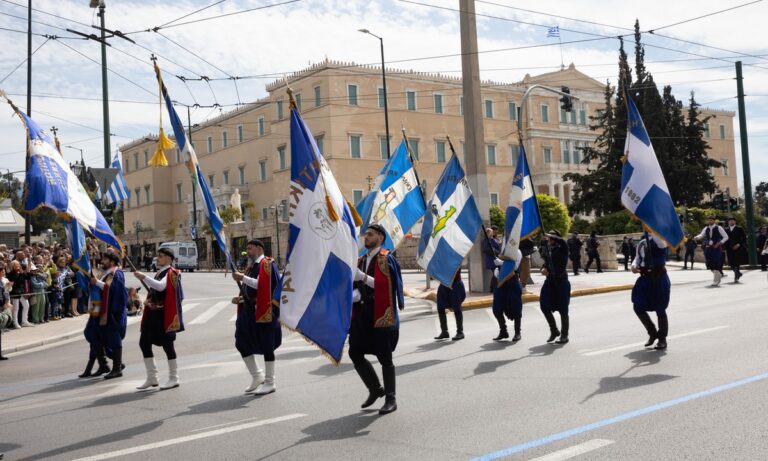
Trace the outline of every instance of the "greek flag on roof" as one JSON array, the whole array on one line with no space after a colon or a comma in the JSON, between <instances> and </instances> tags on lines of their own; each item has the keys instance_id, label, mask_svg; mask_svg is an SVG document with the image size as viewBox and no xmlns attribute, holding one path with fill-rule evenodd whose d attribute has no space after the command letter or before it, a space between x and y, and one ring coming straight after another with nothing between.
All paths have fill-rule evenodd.
<instances>
[{"instance_id":1,"label":"greek flag on roof","mask_svg":"<svg viewBox=\"0 0 768 461\"><path fill-rule=\"evenodd\" d=\"M73 219L97 238L123 252L122 244L115 235L79 180L71 170L47 133L40 128L34 120L14 106L27 129L30 141L29 148L30 153L29 168L25 179L26 187L25 210L32 211L40 207L47 207L65 216L67 220Z\"/></svg>"},{"instance_id":2,"label":"greek flag on roof","mask_svg":"<svg viewBox=\"0 0 768 461\"><path fill-rule=\"evenodd\" d=\"M504 247L501 254L506 258L500 258L504 261L499 271L498 281L502 282L516 270L519 261L515 261L518 253L520 241L531 237L541 226L538 207L527 163L524 147L521 145L511 191L509 198L509 204L506 211Z\"/></svg>"},{"instance_id":3,"label":"greek flag on roof","mask_svg":"<svg viewBox=\"0 0 768 461\"><path fill-rule=\"evenodd\" d=\"M460 268L461 263L472 247L476 236L481 226L482 220L466 178L465 173L456 155L452 155L436 186L427 208L429 211L425 214L418 251L418 263L430 275L446 286L451 287L456 273Z\"/></svg>"},{"instance_id":4,"label":"greek flag on roof","mask_svg":"<svg viewBox=\"0 0 768 461\"><path fill-rule=\"evenodd\" d=\"M195 151L191 144L186 141L186 135L181 121L173 106L172 101L166 88L159 78L159 68L155 64L155 69L171 122L176 142L187 167L192 181L192 187L196 187L205 204L204 208L213 234L222 252L226 256L228 268L233 266L224 231L224 224L218 212L217 207L199 164Z\"/></svg>"},{"instance_id":5,"label":"greek flag on roof","mask_svg":"<svg viewBox=\"0 0 768 461\"><path fill-rule=\"evenodd\" d=\"M645 227L673 247L679 246L683 239L683 231L654 150L639 112L632 99L628 96L628 125L625 146L625 155L622 176L621 203L633 214L640 219Z\"/></svg>"},{"instance_id":6,"label":"greek flag on roof","mask_svg":"<svg viewBox=\"0 0 768 461\"><path fill-rule=\"evenodd\" d=\"M548 30L547 34L547 38L559 38L560 36L560 31L559 26L555 26L553 27L549 27Z\"/></svg>"},{"instance_id":7,"label":"greek flag on roof","mask_svg":"<svg viewBox=\"0 0 768 461\"><path fill-rule=\"evenodd\" d=\"M105 200L107 204L122 202L130 197L130 192L123 176L119 152L114 158L111 164L111 168L117 169L118 172L113 182L107 192Z\"/></svg>"},{"instance_id":8,"label":"greek flag on roof","mask_svg":"<svg viewBox=\"0 0 768 461\"><path fill-rule=\"evenodd\" d=\"M290 126L291 166L289 241L286 267L273 299L280 307L282 325L297 332L316 345L336 364L342 359L344 345L351 323L353 279L357 261L357 234L352 214L328 165L320 153L315 141L296 109L292 106Z\"/></svg>"},{"instance_id":9,"label":"greek flag on roof","mask_svg":"<svg viewBox=\"0 0 768 461\"><path fill-rule=\"evenodd\" d=\"M412 226L425 214L426 206L419 183L404 140L403 140L390 158L380 174L381 180L378 188L374 189L374 194L370 208L361 215L363 220L362 232L371 224L378 223L388 232L383 247L389 250L395 250Z\"/></svg>"}]
</instances>

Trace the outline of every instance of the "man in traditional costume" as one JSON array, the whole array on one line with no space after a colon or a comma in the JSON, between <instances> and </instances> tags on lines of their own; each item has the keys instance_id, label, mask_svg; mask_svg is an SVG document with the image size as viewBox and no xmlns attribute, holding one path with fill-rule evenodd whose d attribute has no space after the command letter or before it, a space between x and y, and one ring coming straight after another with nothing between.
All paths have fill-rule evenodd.
<instances>
[{"instance_id":1,"label":"man in traditional costume","mask_svg":"<svg viewBox=\"0 0 768 461\"><path fill-rule=\"evenodd\" d=\"M710 287L717 287L721 283L724 254L724 246L729 238L723 227L716 223L716 218L713 214L707 217L708 225L704 228L700 234L695 237L696 240L701 240L704 252L707 269L712 271L713 275L713 281Z\"/></svg>"},{"instance_id":2,"label":"man in traditional costume","mask_svg":"<svg viewBox=\"0 0 768 461\"><path fill-rule=\"evenodd\" d=\"M649 338L644 347L649 347L658 340L655 349L662 350L667 349L668 319L666 311L669 304L671 285L666 269L667 246L666 242L654 235L646 233L637 246L637 255L632 265L632 272L640 274L632 291L632 300L634 311L648 332ZM655 311L658 319L658 330L647 312Z\"/></svg>"},{"instance_id":3,"label":"man in traditional costume","mask_svg":"<svg viewBox=\"0 0 768 461\"><path fill-rule=\"evenodd\" d=\"M466 297L466 292L464 284L461 277L461 270L459 269L456 274L450 287L440 284L437 291L437 309L441 332L434 340L441 340L450 338L447 320L446 309L452 309L456 322L457 334L451 339L455 341L464 339L463 328L463 323L462 304Z\"/></svg>"},{"instance_id":4,"label":"man in traditional costume","mask_svg":"<svg viewBox=\"0 0 768 461\"><path fill-rule=\"evenodd\" d=\"M111 371L105 376L105 380L121 377L124 366L122 360L122 341L125 337L127 325L127 310L128 298L123 270L119 267L120 258L116 253L109 251L102 256L101 264L104 272L99 281L92 274L90 283L100 291L101 306L98 318L98 334L105 349L111 352L113 363Z\"/></svg>"},{"instance_id":5,"label":"man in traditional costume","mask_svg":"<svg viewBox=\"0 0 768 461\"><path fill-rule=\"evenodd\" d=\"M569 340L569 307L571 286L568 279L567 268L569 253L568 245L558 230L552 230L544 235L546 243L542 249L544 265L540 272L546 277L540 293L540 308L546 319L550 329L550 335L546 343L550 343L557 339L556 344L567 344ZM561 320L561 328L559 331L553 312L559 312Z\"/></svg>"}]
</instances>

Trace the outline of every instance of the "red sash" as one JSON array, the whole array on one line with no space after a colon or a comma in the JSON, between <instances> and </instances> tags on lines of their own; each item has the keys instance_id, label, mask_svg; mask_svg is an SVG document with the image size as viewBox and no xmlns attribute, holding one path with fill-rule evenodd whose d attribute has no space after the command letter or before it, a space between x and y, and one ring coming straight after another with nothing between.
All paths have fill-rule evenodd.
<instances>
[{"instance_id":1,"label":"red sash","mask_svg":"<svg viewBox=\"0 0 768 461\"><path fill-rule=\"evenodd\" d=\"M272 302L273 293L271 280L272 274L272 263L273 259L265 256L259 264L258 281L258 286L255 305L255 318L257 323L269 323L273 321Z\"/></svg>"},{"instance_id":2,"label":"red sash","mask_svg":"<svg viewBox=\"0 0 768 461\"><path fill-rule=\"evenodd\" d=\"M387 328L395 326L395 311L394 300L392 296L393 288L391 275L387 257L389 250L381 249L374 259L374 328Z\"/></svg>"},{"instance_id":3,"label":"red sash","mask_svg":"<svg viewBox=\"0 0 768 461\"><path fill-rule=\"evenodd\" d=\"M171 267L168 272L166 278L166 283L164 309L164 321L163 326L166 333L178 332L181 328L179 314L179 305L180 301L177 297L178 286L180 282L180 270Z\"/></svg>"},{"instance_id":4,"label":"red sash","mask_svg":"<svg viewBox=\"0 0 768 461\"><path fill-rule=\"evenodd\" d=\"M108 321L108 317L107 313L109 309L108 301L111 282L114 278L114 274L117 268L113 267L110 271L104 278L104 285L102 289L101 300L101 306L99 314L99 325L106 326Z\"/></svg>"}]
</instances>

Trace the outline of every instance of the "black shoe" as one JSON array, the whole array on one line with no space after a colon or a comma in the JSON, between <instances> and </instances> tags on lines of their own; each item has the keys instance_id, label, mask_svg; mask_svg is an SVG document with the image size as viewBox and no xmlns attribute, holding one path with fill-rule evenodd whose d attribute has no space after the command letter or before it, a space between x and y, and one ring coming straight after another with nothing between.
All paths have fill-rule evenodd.
<instances>
[{"instance_id":1,"label":"black shoe","mask_svg":"<svg viewBox=\"0 0 768 461\"><path fill-rule=\"evenodd\" d=\"M86 378L92 376L92 369L96 359L94 358L89 358L85 369L83 373L79 375L78 374L78 378Z\"/></svg>"},{"instance_id":2,"label":"black shoe","mask_svg":"<svg viewBox=\"0 0 768 461\"><path fill-rule=\"evenodd\" d=\"M560 336L560 332L556 330L552 331L551 331L550 335L546 342L549 343L551 343Z\"/></svg>"},{"instance_id":3,"label":"black shoe","mask_svg":"<svg viewBox=\"0 0 768 461\"><path fill-rule=\"evenodd\" d=\"M105 362L104 364L100 364L99 367L96 372L91 375L95 377L100 376L103 374L109 373L112 370L107 366Z\"/></svg>"},{"instance_id":4,"label":"black shoe","mask_svg":"<svg viewBox=\"0 0 768 461\"><path fill-rule=\"evenodd\" d=\"M122 363L122 347L113 349L113 365L112 369L108 374L103 377L106 379L112 379L122 377L122 371L124 367Z\"/></svg>"},{"instance_id":5,"label":"black shoe","mask_svg":"<svg viewBox=\"0 0 768 461\"><path fill-rule=\"evenodd\" d=\"M7 360L8 360L8 357L7 357L0 355L0 361Z\"/></svg>"},{"instance_id":6,"label":"black shoe","mask_svg":"<svg viewBox=\"0 0 768 461\"><path fill-rule=\"evenodd\" d=\"M512 339L512 342L519 342L521 340L521 336L520 333L515 333L515 334Z\"/></svg>"},{"instance_id":7,"label":"black shoe","mask_svg":"<svg viewBox=\"0 0 768 461\"><path fill-rule=\"evenodd\" d=\"M654 348L654 349L659 350L664 350L667 348L667 344L665 339L659 339L658 343L657 344Z\"/></svg>"},{"instance_id":8,"label":"black shoe","mask_svg":"<svg viewBox=\"0 0 768 461\"><path fill-rule=\"evenodd\" d=\"M501 330L498 335L498 336L492 339L495 341L501 341L509 338L509 335L507 331L505 330Z\"/></svg>"},{"instance_id":9,"label":"black shoe","mask_svg":"<svg viewBox=\"0 0 768 461\"><path fill-rule=\"evenodd\" d=\"M683 267L683 270L687 270L687 267Z\"/></svg>"},{"instance_id":10,"label":"black shoe","mask_svg":"<svg viewBox=\"0 0 768 461\"><path fill-rule=\"evenodd\" d=\"M461 340L465 338L465 334L464 336L463 332L457 332L457 334L451 339L454 341L456 341Z\"/></svg>"},{"instance_id":11,"label":"black shoe","mask_svg":"<svg viewBox=\"0 0 768 461\"><path fill-rule=\"evenodd\" d=\"M384 388L380 387L374 390L369 390L369 395L367 399L361 404L361 408L367 408L371 406L377 399L385 395Z\"/></svg>"},{"instance_id":12,"label":"black shoe","mask_svg":"<svg viewBox=\"0 0 768 461\"><path fill-rule=\"evenodd\" d=\"M597 273L603 273L603 270L597 270Z\"/></svg>"},{"instance_id":13,"label":"black shoe","mask_svg":"<svg viewBox=\"0 0 768 461\"><path fill-rule=\"evenodd\" d=\"M648 340L644 345L644 347L648 347L652 346L657 339L657 335L654 333L655 334L650 334Z\"/></svg>"},{"instance_id":14,"label":"black shoe","mask_svg":"<svg viewBox=\"0 0 768 461\"><path fill-rule=\"evenodd\" d=\"M566 344L570 341L569 340L567 335L563 335L554 343L559 344Z\"/></svg>"},{"instance_id":15,"label":"black shoe","mask_svg":"<svg viewBox=\"0 0 768 461\"><path fill-rule=\"evenodd\" d=\"M387 367L382 367L385 392L385 404L380 408L379 413L381 415L387 414L397 410L395 376L395 366L389 366Z\"/></svg>"},{"instance_id":16,"label":"black shoe","mask_svg":"<svg viewBox=\"0 0 768 461\"><path fill-rule=\"evenodd\" d=\"M575 276L579 276L581 274L577 272L577 273L572 274Z\"/></svg>"},{"instance_id":17,"label":"black shoe","mask_svg":"<svg viewBox=\"0 0 768 461\"><path fill-rule=\"evenodd\" d=\"M448 331L443 330L438 336L434 337L435 340L439 340L448 339L450 338Z\"/></svg>"},{"instance_id":18,"label":"black shoe","mask_svg":"<svg viewBox=\"0 0 768 461\"><path fill-rule=\"evenodd\" d=\"M379 413L381 415L389 414L397 410L397 405L396 398L394 394L387 394L386 397L385 404L380 408Z\"/></svg>"},{"instance_id":19,"label":"black shoe","mask_svg":"<svg viewBox=\"0 0 768 461\"><path fill-rule=\"evenodd\" d=\"M104 379L108 379L106 380L122 377L122 371L117 371L117 369L114 369L104 376Z\"/></svg>"}]
</instances>

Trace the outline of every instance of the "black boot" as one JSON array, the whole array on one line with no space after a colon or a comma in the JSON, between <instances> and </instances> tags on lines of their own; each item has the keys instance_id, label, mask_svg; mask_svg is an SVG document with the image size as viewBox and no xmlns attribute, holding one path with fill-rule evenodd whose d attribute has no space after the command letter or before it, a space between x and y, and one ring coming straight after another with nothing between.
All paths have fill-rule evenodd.
<instances>
[{"instance_id":1,"label":"black boot","mask_svg":"<svg viewBox=\"0 0 768 461\"><path fill-rule=\"evenodd\" d=\"M521 340L521 316L516 316L514 319L514 331L515 333L512 339L513 342L517 342Z\"/></svg>"},{"instance_id":2,"label":"black boot","mask_svg":"<svg viewBox=\"0 0 768 461\"><path fill-rule=\"evenodd\" d=\"M663 315L659 315L658 318L659 329L658 332L658 342L654 349L661 350L665 350L667 347L666 339L668 332L668 319L665 312Z\"/></svg>"},{"instance_id":3,"label":"black boot","mask_svg":"<svg viewBox=\"0 0 768 461\"><path fill-rule=\"evenodd\" d=\"M448 330L447 319L446 313L444 309L438 309L438 314L441 332L438 336L434 337L435 340L449 339L450 337Z\"/></svg>"},{"instance_id":4,"label":"black boot","mask_svg":"<svg viewBox=\"0 0 768 461\"><path fill-rule=\"evenodd\" d=\"M115 348L113 351L113 365L112 369L108 374L103 377L106 379L112 379L122 377L122 368L123 370L122 361L122 348Z\"/></svg>"},{"instance_id":5,"label":"black boot","mask_svg":"<svg viewBox=\"0 0 768 461\"><path fill-rule=\"evenodd\" d=\"M385 390L385 404L380 408L379 413L381 415L387 414L397 410L395 376L395 366L390 366L388 367L382 367Z\"/></svg>"},{"instance_id":6,"label":"black boot","mask_svg":"<svg viewBox=\"0 0 768 461\"><path fill-rule=\"evenodd\" d=\"M546 342L551 344L560 335L560 331L558 329L552 312L547 309L542 308L542 312L548 324L550 331L550 335Z\"/></svg>"},{"instance_id":7,"label":"black boot","mask_svg":"<svg viewBox=\"0 0 768 461\"><path fill-rule=\"evenodd\" d=\"M506 321L502 313L501 315L497 316L496 317L500 329L499 333L497 337L493 338L494 341L500 341L509 338L509 334L508 334L506 325Z\"/></svg>"},{"instance_id":8,"label":"black boot","mask_svg":"<svg viewBox=\"0 0 768 461\"><path fill-rule=\"evenodd\" d=\"M82 374L78 375L78 378L86 378L92 376L92 369L96 359L95 357L89 357L85 370Z\"/></svg>"},{"instance_id":9,"label":"black boot","mask_svg":"<svg viewBox=\"0 0 768 461\"><path fill-rule=\"evenodd\" d=\"M95 373L91 376L100 376L111 371L109 367L105 356L103 350L96 356L99 366L99 367Z\"/></svg>"},{"instance_id":10,"label":"black boot","mask_svg":"<svg viewBox=\"0 0 768 461\"><path fill-rule=\"evenodd\" d=\"M367 398L360 407L362 408L366 408L371 406L376 400L384 395L384 391L376 374L375 370L370 362L363 358L359 363L355 363L355 369L363 382L369 390L369 394Z\"/></svg>"},{"instance_id":11,"label":"black boot","mask_svg":"<svg viewBox=\"0 0 768 461\"><path fill-rule=\"evenodd\" d=\"M569 341L568 335L569 333L569 318L568 314L561 314L561 326L562 332L560 338L555 342L558 344L567 344Z\"/></svg>"},{"instance_id":12,"label":"black boot","mask_svg":"<svg viewBox=\"0 0 768 461\"><path fill-rule=\"evenodd\" d=\"M455 312L455 318L457 326L457 331L456 335L451 339L454 341L456 341L464 339L465 337L463 333L463 315L461 311L460 310L457 312Z\"/></svg>"},{"instance_id":13,"label":"black boot","mask_svg":"<svg viewBox=\"0 0 768 461\"><path fill-rule=\"evenodd\" d=\"M647 313L643 311L638 313L636 310L636 314L647 331L649 337L648 341L644 345L644 347L648 347L652 346L659 337L658 333L655 326Z\"/></svg>"}]
</instances>

